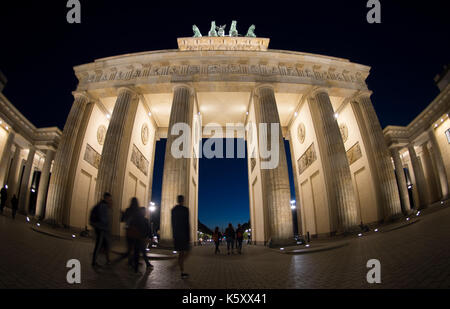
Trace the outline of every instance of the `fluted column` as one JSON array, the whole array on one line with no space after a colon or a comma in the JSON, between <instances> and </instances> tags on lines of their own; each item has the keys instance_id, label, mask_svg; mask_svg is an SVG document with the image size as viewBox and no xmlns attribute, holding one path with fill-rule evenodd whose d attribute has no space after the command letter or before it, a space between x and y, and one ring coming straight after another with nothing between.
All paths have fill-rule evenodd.
<instances>
[{"instance_id":1,"label":"fluted column","mask_svg":"<svg viewBox=\"0 0 450 309\"><path fill-rule=\"evenodd\" d=\"M35 154L35 148L34 146L30 146L30 147L25 167L24 171L22 175L22 180L20 186L20 194L18 199L19 201L18 209L19 213L24 214L28 214L28 210L29 187L30 177L32 170L33 162Z\"/></svg>"},{"instance_id":2,"label":"fluted column","mask_svg":"<svg viewBox=\"0 0 450 309\"><path fill-rule=\"evenodd\" d=\"M292 136L290 136L289 139L290 150L292 165L293 174L295 190L296 200L296 207L297 221L298 233L299 235L303 235L303 230L302 222L301 211L300 207L302 207L300 200L299 185L297 173L298 169L297 162L295 156L294 147L293 143Z\"/></svg>"},{"instance_id":3,"label":"fluted column","mask_svg":"<svg viewBox=\"0 0 450 309\"><path fill-rule=\"evenodd\" d=\"M274 146L270 144L272 139L272 133L271 128L274 123L278 130L278 148L279 152L278 157L279 161L275 168L261 168L261 173L264 198L268 215L269 227L269 234L273 245L282 244L291 240L293 236L293 230L292 211L290 207L290 188L287 163L282 130L273 87L269 85L263 85L255 88L255 94L257 109L259 116L257 125L263 124L267 124L267 134L263 134L259 129L260 141L264 141L269 149L273 149ZM259 145L260 150L262 145ZM262 162L265 159L261 158Z\"/></svg>"},{"instance_id":4,"label":"fluted column","mask_svg":"<svg viewBox=\"0 0 450 309\"><path fill-rule=\"evenodd\" d=\"M361 94L356 100L358 101L367 130L370 143L370 148L368 151L372 152L376 170L372 172L376 173L378 179L377 186L379 199L383 208L384 218L387 219L401 215L401 206L398 189L394 172L392 168L391 158L384 136L381 126L371 101L369 94Z\"/></svg>"},{"instance_id":5,"label":"fluted column","mask_svg":"<svg viewBox=\"0 0 450 309\"><path fill-rule=\"evenodd\" d=\"M46 212L45 217L48 222L58 224L63 224L64 207L70 207L65 202L67 187L68 176L73 152L78 135L78 133L86 106L89 100L88 96L83 92L74 92L73 94L75 99L67 119L59 145L55 157L52 176L50 182L46 207Z\"/></svg>"},{"instance_id":6,"label":"fluted column","mask_svg":"<svg viewBox=\"0 0 450 309\"><path fill-rule=\"evenodd\" d=\"M402 211L405 215L409 213L411 208L410 203L406 179L403 167L403 164L399 154L399 148L393 148L390 150L394 162L395 170L397 178L398 186L399 187L401 203L402 207Z\"/></svg>"},{"instance_id":7,"label":"fluted column","mask_svg":"<svg viewBox=\"0 0 450 309\"><path fill-rule=\"evenodd\" d=\"M2 188L7 182L7 172L9 167L11 155L11 148L14 141L15 133L11 131L10 131L7 138L2 156L1 155L0 170L0 184Z\"/></svg>"},{"instance_id":8,"label":"fluted column","mask_svg":"<svg viewBox=\"0 0 450 309\"><path fill-rule=\"evenodd\" d=\"M17 145L16 146L16 148L13 157L11 168L9 172L7 182L6 182L8 186L8 199L11 199L14 194L17 194L18 188L21 185L16 182L18 182L17 178L17 174L21 164L20 156L22 148Z\"/></svg>"},{"instance_id":9,"label":"fluted column","mask_svg":"<svg viewBox=\"0 0 450 309\"><path fill-rule=\"evenodd\" d=\"M449 198L449 185L446 173L445 166L443 162L442 154L441 152L437 141L433 129L429 129L428 131L429 139L431 143L432 149L433 154L436 165L437 172L439 180L439 183L441 191L442 199L446 199Z\"/></svg>"},{"instance_id":10,"label":"fluted column","mask_svg":"<svg viewBox=\"0 0 450 309\"><path fill-rule=\"evenodd\" d=\"M355 196L350 169L344 145L329 96L325 89L318 89L308 98L312 118L316 132L317 139L323 166L328 198L329 207L331 215L331 230L340 233L350 230L358 224L357 219L357 210Z\"/></svg>"},{"instance_id":11,"label":"fluted column","mask_svg":"<svg viewBox=\"0 0 450 309\"><path fill-rule=\"evenodd\" d=\"M427 207L428 197L427 186L422 166L418 159L413 145L409 145L408 150L414 175L416 182L416 186L417 192L419 196L419 205L415 207L421 209Z\"/></svg>"},{"instance_id":12,"label":"fluted column","mask_svg":"<svg viewBox=\"0 0 450 309\"><path fill-rule=\"evenodd\" d=\"M421 146L422 150L423 166L426 178L426 182L428 186L429 197L428 204L430 204L434 202L439 200L440 196L440 195L438 191L436 175L435 175L432 161L431 156L429 150L427 146L427 142L426 142Z\"/></svg>"},{"instance_id":13,"label":"fluted column","mask_svg":"<svg viewBox=\"0 0 450 309\"><path fill-rule=\"evenodd\" d=\"M160 224L161 240L166 244L171 244L172 238L171 209L176 205L176 199L178 195L184 195L186 207L189 202L189 188L190 186L189 171L190 158L175 158L171 151L172 143L180 136L171 134L171 130L175 124L182 123L186 124L191 128L193 116L193 89L184 85L179 85L174 88L173 101L170 116L165 156L163 177ZM184 145L190 147L190 145Z\"/></svg>"},{"instance_id":14,"label":"fluted column","mask_svg":"<svg viewBox=\"0 0 450 309\"><path fill-rule=\"evenodd\" d=\"M44 210L45 199L47 195L49 182L50 171L52 162L55 156L55 151L49 148L46 152L46 156L40 178L39 187L36 206L36 211L35 216L38 218L42 218L44 215L43 209Z\"/></svg>"},{"instance_id":15,"label":"fluted column","mask_svg":"<svg viewBox=\"0 0 450 309\"><path fill-rule=\"evenodd\" d=\"M100 200L105 192L109 192L112 196L113 204L112 231L114 235L119 235L120 231L120 213L122 205L122 198L124 185L125 172L130 144L133 125L138 105L139 97L131 88L119 88L118 95L105 138L97 178L95 193L96 201Z\"/></svg>"}]
</instances>

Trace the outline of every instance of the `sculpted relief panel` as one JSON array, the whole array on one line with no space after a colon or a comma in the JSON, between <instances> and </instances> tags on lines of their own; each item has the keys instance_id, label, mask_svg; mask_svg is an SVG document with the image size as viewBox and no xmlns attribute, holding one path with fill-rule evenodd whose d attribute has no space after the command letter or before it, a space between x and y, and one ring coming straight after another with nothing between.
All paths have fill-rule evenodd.
<instances>
[{"instance_id":1,"label":"sculpted relief panel","mask_svg":"<svg viewBox=\"0 0 450 309\"><path fill-rule=\"evenodd\" d=\"M300 174L301 175L308 167L312 165L312 163L316 161L317 157L315 150L314 143L311 144L311 145L298 160L299 175Z\"/></svg>"}]
</instances>

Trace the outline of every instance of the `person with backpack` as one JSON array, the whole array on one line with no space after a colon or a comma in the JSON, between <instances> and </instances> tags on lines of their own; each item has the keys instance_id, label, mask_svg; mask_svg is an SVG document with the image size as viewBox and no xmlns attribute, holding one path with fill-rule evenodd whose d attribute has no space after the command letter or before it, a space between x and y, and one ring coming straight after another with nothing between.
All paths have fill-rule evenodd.
<instances>
[{"instance_id":1,"label":"person with backpack","mask_svg":"<svg viewBox=\"0 0 450 309\"><path fill-rule=\"evenodd\" d=\"M241 254L242 250L243 235L244 233L242 226L239 223L238 226L236 230L236 246L239 254Z\"/></svg>"},{"instance_id":2,"label":"person with backpack","mask_svg":"<svg viewBox=\"0 0 450 309\"><path fill-rule=\"evenodd\" d=\"M227 246L228 255L230 255L230 246L231 248L231 253L234 254L234 249L235 235L235 231L231 223L229 223L229 225L225 231Z\"/></svg>"},{"instance_id":3,"label":"person with backpack","mask_svg":"<svg viewBox=\"0 0 450 309\"><path fill-rule=\"evenodd\" d=\"M220 248L219 250L220 242L222 235L219 230L219 227L216 227L214 232L212 236L212 238L215 244L215 254L220 253Z\"/></svg>"},{"instance_id":4,"label":"person with backpack","mask_svg":"<svg viewBox=\"0 0 450 309\"><path fill-rule=\"evenodd\" d=\"M112 197L110 193L105 192L102 199L92 210L90 216L90 224L94 227L96 235L96 241L92 261L92 267L100 266L97 263L97 257L101 249L104 249L105 254L107 262L107 266L111 264L109 255L110 245L110 234L111 230L110 221L110 215L109 213L112 207Z\"/></svg>"}]
</instances>

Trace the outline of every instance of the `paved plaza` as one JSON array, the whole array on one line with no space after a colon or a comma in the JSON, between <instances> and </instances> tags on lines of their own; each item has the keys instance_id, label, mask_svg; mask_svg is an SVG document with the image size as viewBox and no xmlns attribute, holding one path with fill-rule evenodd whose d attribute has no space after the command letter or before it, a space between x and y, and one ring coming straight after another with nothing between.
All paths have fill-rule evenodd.
<instances>
[{"instance_id":1,"label":"paved plaza","mask_svg":"<svg viewBox=\"0 0 450 309\"><path fill-rule=\"evenodd\" d=\"M202 288L238 289L343 288L450 288L450 208L447 204L438 210L420 216L418 221L402 228L348 239L348 245L336 249L299 255L284 254L277 250L263 247L244 245L243 255L226 255L226 246L222 245L222 254L215 257L213 246L209 245L194 248L185 269L192 276L185 280L180 279L178 269L174 267L175 258L152 260L155 269L147 272L142 265L140 274L134 274L123 259L119 261L119 255L113 254L114 265L103 267L96 271L90 266L93 241L79 238L73 240L57 238L34 231L24 217L18 217L14 222L10 217L0 216L0 288L126 288L175 289ZM69 259L78 259L81 263L81 284L70 285L66 281L67 268L66 264ZM366 280L367 269L366 264L369 259L378 259L381 263L381 284L368 284ZM313 240L311 247L317 244Z\"/></svg>"}]
</instances>

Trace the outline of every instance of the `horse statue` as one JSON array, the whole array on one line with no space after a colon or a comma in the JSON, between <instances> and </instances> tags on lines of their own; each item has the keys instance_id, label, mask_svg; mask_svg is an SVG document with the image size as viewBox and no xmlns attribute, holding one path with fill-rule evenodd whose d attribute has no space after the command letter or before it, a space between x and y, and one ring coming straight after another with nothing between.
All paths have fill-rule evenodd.
<instances>
[{"instance_id":1,"label":"horse statue","mask_svg":"<svg viewBox=\"0 0 450 309\"><path fill-rule=\"evenodd\" d=\"M256 25L251 25L248 30L247 35L246 33L246 37L256 37L255 32L254 34L255 26Z\"/></svg>"},{"instance_id":2,"label":"horse statue","mask_svg":"<svg viewBox=\"0 0 450 309\"><path fill-rule=\"evenodd\" d=\"M211 23L211 27L209 33L208 31L208 36L211 37L217 37L218 35L216 29L215 21L212 21Z\"/></svg>"},{"instance_id":3,"label":"horse statue","mask_svg":"<svg viewBox=\"0 0 450 309\"><path fill-rule=\"evenodd\" d=\"M193 38L194 36L194 38L198 37L202 37L202 35L199 29L196 25L193 25L192 27L194 34Z\"/></svg>"},{"instance_id":4,"label":"horse statue","mask_svg":"<svg viewBox=\"0 0 450 309\"><path fill-rule=\"evenodd\" d=\"M224 37L225 35L225 29L226 25L223 25L219 27L216 27L218 34L219 37Z\"/></svg>"},{"instance_id":5,"label":"horse statue","mask_svg":"<svg viewBox=\"0 0 450 309\"><path fill-rule=\"evenodd\" d=\"M229 34L230 37L238 37L238 32L236 27L237 23L236 21L232 21L232 22Z\"/></svg>"}]
</instances>

